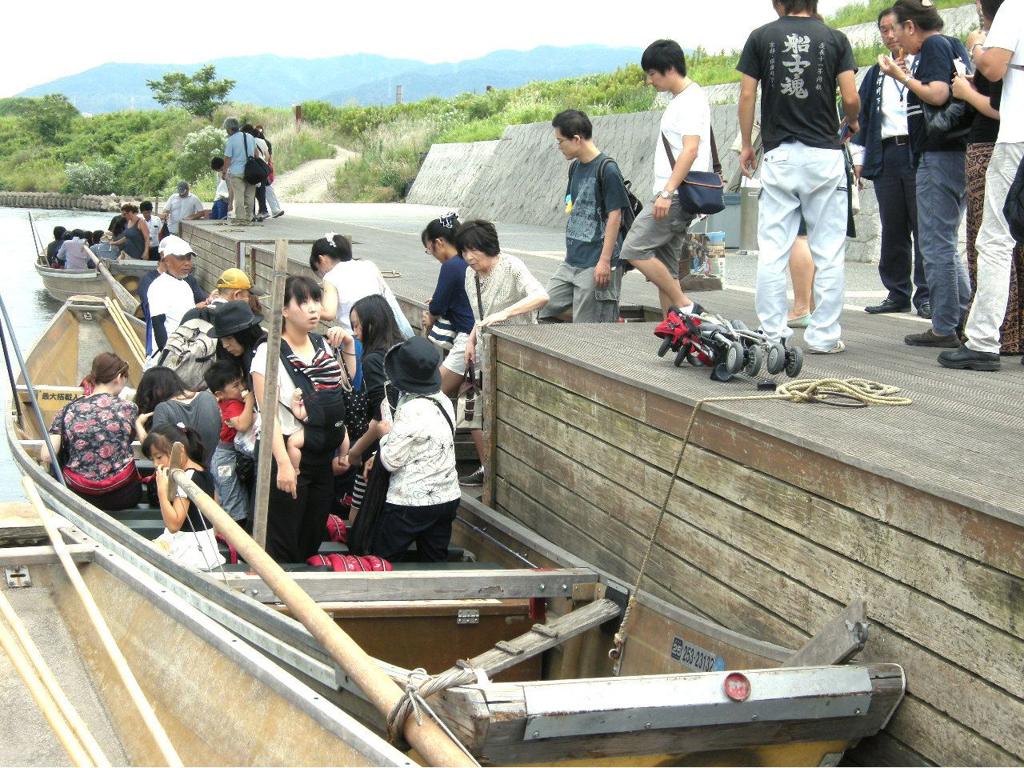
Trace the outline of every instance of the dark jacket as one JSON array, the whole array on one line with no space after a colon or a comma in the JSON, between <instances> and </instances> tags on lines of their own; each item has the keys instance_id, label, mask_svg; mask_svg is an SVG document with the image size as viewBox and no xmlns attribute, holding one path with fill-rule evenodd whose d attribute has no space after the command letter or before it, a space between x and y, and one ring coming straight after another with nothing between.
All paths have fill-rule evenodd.
<instances>
[{"instance_id":1,"label":"dark jacket","mask_svg":"<svg viewBox=\"0 0 1024 768\"><path fill-rule=\"evenodd\" d=\"M859 118L860 132L853 137L852 141L865 148L861 178L873 180L882 174L883 152L880 133L882 124L881 101L884 76L876 63L868 71L862 81L859 91L861 106Z\"/></svg>"}]
</instances>

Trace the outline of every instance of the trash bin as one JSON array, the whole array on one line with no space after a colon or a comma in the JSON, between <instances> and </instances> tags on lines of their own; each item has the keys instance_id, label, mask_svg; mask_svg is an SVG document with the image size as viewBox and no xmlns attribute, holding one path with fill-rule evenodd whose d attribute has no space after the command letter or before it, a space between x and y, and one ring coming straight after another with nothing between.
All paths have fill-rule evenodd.
<instances>
[{"instance_id":1,"label":"trash bin","mask_svg":"<svg viewBox=\"0 0 1024 768\"><path fill-rule=\"evenodd\" d=\"M740 195L740 227L739 250L746 252L755 252L759 251L758 236L758 218L760 187L749 186L741 188Z\"/></svg>"}]
</instances>

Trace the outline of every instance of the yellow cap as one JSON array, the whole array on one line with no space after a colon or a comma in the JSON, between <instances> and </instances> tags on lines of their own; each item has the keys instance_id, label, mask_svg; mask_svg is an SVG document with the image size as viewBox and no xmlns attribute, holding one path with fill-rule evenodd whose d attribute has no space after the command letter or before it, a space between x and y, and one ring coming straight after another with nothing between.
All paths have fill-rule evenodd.
<instances>
[{"instance_id":1,"label":"yellow cap","mask_svg":"<svg viewBox=\"0 0 1024 768\"><path fill-rule=\"evenodd\" d=\"M251 290L252 284L248 276L242 270L235 268L231 268L224 271L217 280L216 288L221 289L242 289Z\"/></svg>"}]
</instances>

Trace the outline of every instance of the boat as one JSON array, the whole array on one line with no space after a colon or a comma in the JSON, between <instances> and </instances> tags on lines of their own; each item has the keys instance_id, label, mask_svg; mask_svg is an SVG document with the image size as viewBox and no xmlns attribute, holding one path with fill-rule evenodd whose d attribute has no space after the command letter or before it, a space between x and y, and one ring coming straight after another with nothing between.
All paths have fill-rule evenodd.
<instances>
[{"instance_id":1,"label":"boat","mask_svg":"<svg viewBox=\"0 0 1024 768\"><path fill-rule=\"evenodd\" d=\"M396 563L394 572L349 574L317 572L293 565L292 578L400 684L421 685L425 675L442 690L427 698L436 713L476 759L485 764L835 764L848 748L883 729L902 700L907 680L899 664L849 661L867 642L863 603L856 601L799 649L785 648L723 628L708 619L625 584L506 515L464 495L447 564ZM14 458L52 508L75 526L76 543L98 546L255 648L379 735L386 731L384 720L308 631L296 622L263 580L240 564L203 574L180 567L149 542L163 529L158 510L142 507L121 513L104 513L68 491L35 461L42 435L31 415L7 415L6 429ZM77 296L61 309L27 357L25 368L47 422L63 403L79 394L76 384L95 353L106 347L129 359L125 325L111 316L112 304ZM28 409L28 383L23 377L15 392ZM142 372L138 360L130 360L130 380L135 383ZM344 545L331 542L321 552L345 552Z\"/></svg>"},{"instance_id":2,"label":"boat","mask_svg":"<svg viewBox=\"0 0 1024 768\"><path fill-rule=\"evenodd\" d=\"M68 545L68 553L178 756L187 765L414 765L406 756L249 645L115 555L85 539ZM0 504L0 560L8 576L6 590L0 589L0 598L8 602L44 658L61 660L55 676L70 700L89 706L90 733L113 765L159 765L165 762L99 637L41 524L29 504ZM62 754L51 754L53 764L65 762ZM0 618L0 633L6 630L4 618Z\"/></svg>"},{"instance_id":3,"label":"boat","mask_svg":"<svg viewBox=\"0 0 1024 768\"><path fill-rule=\"evenodd\" d=\"M54 299L62 303L74 296L91 296L98 297L111 296L111 288L102 274L97 269L71 270L50 267L43 253L39 253L35 264L35 268L47 293ZM137 288L142 275L155 269L155 263L147 260L129 259L104 261L116 280L137 298Z\"/></svg>"}]
</instances>

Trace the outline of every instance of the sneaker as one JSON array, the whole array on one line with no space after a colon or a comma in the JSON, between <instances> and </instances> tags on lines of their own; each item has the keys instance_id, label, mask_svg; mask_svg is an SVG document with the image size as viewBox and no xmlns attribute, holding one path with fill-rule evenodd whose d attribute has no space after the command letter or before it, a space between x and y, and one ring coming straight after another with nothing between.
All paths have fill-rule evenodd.
<instances>
[{"instance_id":1,"label":"sneaker","mask_svg":"<svg viewBox=\"0 0 1024 768\"><path fill-rule=\"evenodd\" d=\"M954 369L970 369L980 371L999 371L1002 363L998 354L975 351L963 345L954 351L945 351L939 354L938 361L942 367Z\"/></svg>"},{"instance_id":2,"label":"sneaker","mask_svg":"<svg viewBox=\"0 0 1024 768\"><path fill-rule=\"evenodd\" d=\"M921 333L907 335L904 340L907 345L915 346L936 347L943 347L953 349L958 349L961 345L960 339L956 333L946 336L936 334L933 329L930 328Z\"/></svg>"},{"instance_id":3,"label":"sneaker","mask_svg":"<svg viewBox=\"0 0 1024 768\"><path fill-rule=\"evenodd\" d=\"M473 487L483 486L484 477L484 467L480 466L479 468L470 474L459 478L459 482L460 486Z\"/></svg>"},{"instance_id":4,"label":"sneaker","mask_svg":"<svg viewBox=\"0 0 1024 768\"><path fill-rule=\"evenodd\" d=\"M844 343L840 338L831 348L825 349L820 349L811 347L807 347L810 354L838 354L844 352L846 348Z\"/></svg>"},{"instance_id":5,"label":"sneaker","mask_svg":"<svg viewBox=\"0 0 1024 768\"><path fill-rule=\"evenodd\" d=\"M277 218L284 215L285 211L282 209L273 214L271 218Z\"/></svg>"},{"instance_id":6,"label":"sneaker","mask_svg":"<svg viewBox=\"0 0 1024 768\"><path fill-rule=\"evenodd\" d=\"M263 221L269 217L268 214L264 213L260 213L255 216L255 220L259 222Z\"/></svg>"}]
</instances>

